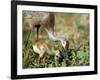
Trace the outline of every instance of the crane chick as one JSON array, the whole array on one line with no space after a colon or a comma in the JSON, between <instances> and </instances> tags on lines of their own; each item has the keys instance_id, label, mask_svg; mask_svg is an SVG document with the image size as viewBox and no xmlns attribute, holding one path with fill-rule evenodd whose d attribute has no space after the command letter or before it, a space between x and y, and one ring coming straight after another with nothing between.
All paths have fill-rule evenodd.
<instances>
[{"instance_id":1,"label":"crane chick","mask_svg":"<svg viewBox=\"0 0 100 80\"><path fill-rule=\"evenodd\" d=\"M50 52L49 51L47 44L42 42L36 41L38 42L35 42L34 46L33 44L33 51L39 55L38 58L39 63L41 60L42 59L43 59L45 54Z\"/></svg>"},{"instance_id":2,"label":"crane chick","mask_svg":"<svg viewBox=\"0 0 100 80\"><path fill-rule=\"evenodd\" d=\"M61 41L61 42L63 49L61 50L58 49L55 54L55 60L59 62L62 62L63 59L67 57L67 55L69 47L69 41L65 40L66 41Z\"/></svg>"},{"instance_id":3,"label":"crane chick","mask_svg":"<svg viewBox=\"0 0 100 80\"><path fill-rule=\"evenodd\" d=\"M55 54L55 61L61 62L63 57L60 50L57 50Z\"/></svg>"}]
</instances>

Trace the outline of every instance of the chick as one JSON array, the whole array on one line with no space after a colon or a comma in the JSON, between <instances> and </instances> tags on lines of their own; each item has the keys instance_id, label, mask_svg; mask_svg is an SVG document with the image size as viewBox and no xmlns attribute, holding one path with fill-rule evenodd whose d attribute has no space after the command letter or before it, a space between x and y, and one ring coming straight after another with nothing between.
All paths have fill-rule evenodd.
<instances>
[{"instance_id":1,"label":"chick","mask_svg":"<svg viewBox=\"0 0 100 80\"><path fill-rule=\"evenodd\" d=\"M59 48L55 53L55 60L59 62L61 62L63 58L66 58L67 56L68 51L69 47L69 41L65 40L61 41L61 42L63 49L60 50Z\"/></svg>"},{"instance_id":2,"label":"chick","mask_svg":"<svg viewBox=\"0 0 100 80\"><path fill-rule=\"evenodd\" d=\"M57 50L55 54L55 61L61 62L63 58L63 57L60 50Z\"/></svg>"},{"instance_id":3,"label":"chick","mask_svg":"<svg viewBox=\"0 0 100 80\"><path fill-rule=\"evenodd\" d=\"M40 62L42 58L43 58L46 53L48 53L49 50L47 44L42 42L38 42L40 41L36 42L35 43L33 46L33 51L39 55L38 58L39 63Z\"/></svg>"}]
</instances>

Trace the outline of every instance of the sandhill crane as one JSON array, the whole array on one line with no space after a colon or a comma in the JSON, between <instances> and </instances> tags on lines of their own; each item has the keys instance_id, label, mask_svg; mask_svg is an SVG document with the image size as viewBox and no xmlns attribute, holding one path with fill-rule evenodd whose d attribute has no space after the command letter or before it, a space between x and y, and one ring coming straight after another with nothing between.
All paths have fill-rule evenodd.
<instances>
[{"instance_id":1,"label":"sandhill crane","mask_svg":"<svg viewBox=\"0 0 100 80\"><path fill-rule=\"evenodd\" d=\"M67 39L64 39L66 38L62 36L58 36L54 34L54 32L55 18L54 13L50 12L42 12L28 11L23 11L23 18L24 22L28 24L27 29L26 27L26 31L23 27L25 33L26 32L30 32L34 29L32 28L37 28L37 42L39 38L39 31L40 27L44 28L44 31L45 29L48 34L50 39L54 41L60 41L65 50L67 50L69 46L69 43ZM27 46L27 41L26 44Z\"/></svg>"}]
</instances>

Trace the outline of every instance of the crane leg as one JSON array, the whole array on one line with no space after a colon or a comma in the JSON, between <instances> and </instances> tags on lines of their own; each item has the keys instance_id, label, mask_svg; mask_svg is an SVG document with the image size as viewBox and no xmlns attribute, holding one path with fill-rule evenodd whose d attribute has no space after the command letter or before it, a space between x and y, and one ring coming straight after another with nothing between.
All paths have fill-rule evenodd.
<instances>
[{"instance_id":1,"label":"crane leg","mask_svg":"<svg viewBox=\"0 0 100 80\"><path fill-rule=\"evenodd\" d=\"M36 26L37 30L37 42L39 39L39 33L40 25L38 25Z\"/></svg>"}]
</instances>

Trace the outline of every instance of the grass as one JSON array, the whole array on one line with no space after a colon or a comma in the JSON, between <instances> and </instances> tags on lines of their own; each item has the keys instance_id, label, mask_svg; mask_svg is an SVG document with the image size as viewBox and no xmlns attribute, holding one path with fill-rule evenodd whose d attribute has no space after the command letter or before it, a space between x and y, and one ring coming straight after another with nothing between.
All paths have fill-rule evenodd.
<instances>
[{"instance_id":1,"label":"grass","mask_svg":"<svg viewBox=\"0 0 100 80\"><path fill-rule=\"evenodd\" d=\"M37 63L38 54L37 56L37 54L33 52L32 48L32 44L33 45L36 38L36 34L34 29L33 32L32 32L28 41L27 48L26 46L23 50L23 68L41 68L56 67L60 67L77 66L86 66L90 64L90 54L89 47L90 49L89 40L89 17L88 19L89 15L87 14L83 14L67 13L68 14L62 13L55 13L55 20L56 18L55 27L55 33L56 31L57 35L61 35L61 34L65 35L66 38L68 38L70 46L69 47L68 54L67 52L67 57L64 57L61 62L56 61L54 57L55 51L58 50L63 50L62 46L61 46L60 42L56 42L50 41L46 32L42 29L41 30L40 35L41 33L40 37L41 36L43 41L47 44L52 53L52 55L47 58L45 63ZM26 25L24 24L23 24L24 26Z\"/></svg>"},{"instance_id":2,"label":"grass","mask_svg":"<svg viewBox=\"0 0 100 80\"><path fill-rule=\"evenodd\" d=\"M26 47L23 51L23 57L24 63L23 67L26 68L37 68L52 67L59 67L74 66L84 66L89 65L89 46L88 42L83 45L82 46L80 49L75 49L73 48L74 49L69 49L68 53L66 54L68 54L66 58L63 58L61 62L55 61L54 55L50 56L48 60L47 58L47 63L37 63L37 60L36 62L38 55L37 54L33 52L31 42L29 42L27 48ZM58 44L55 46L51 45L53 46L49 46L53 48L51 48L52 51L57 49L61 49L61 46L58 46Z\"/></svg>"}]
</instances>

